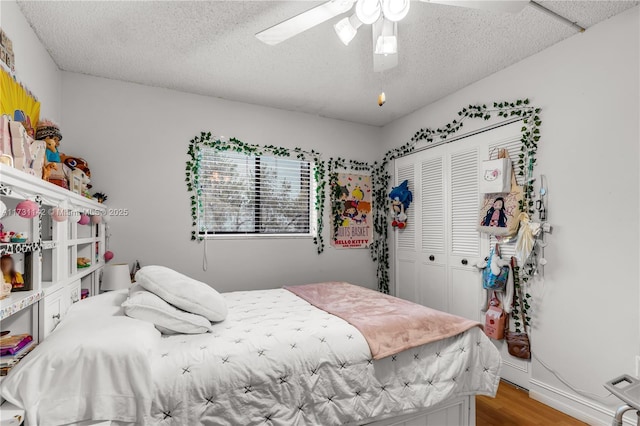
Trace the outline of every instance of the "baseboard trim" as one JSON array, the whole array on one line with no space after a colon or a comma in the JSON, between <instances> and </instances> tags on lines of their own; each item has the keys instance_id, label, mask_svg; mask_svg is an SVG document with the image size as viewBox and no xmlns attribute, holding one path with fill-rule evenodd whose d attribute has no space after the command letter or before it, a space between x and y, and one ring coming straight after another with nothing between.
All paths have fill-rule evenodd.
<instances>
[{"instance_id":1,"label":"baseboard trim","mask_svg":"<svg viewBox=\"0 0 640 426\"><path fill-rule=\"evenodd\" d=\"M533 399L589 424L593 426L610 426L616 412L613 409L606 407L582 397L576 395L557 388L535 379L530 379L530 383L529 396ZM627 414L624 418L624 425L637 426L637 420L633 414ZM612 398L612 402L616 400ZM620 401L620 405L624 404Z\"/></svg>"}]
</instances>

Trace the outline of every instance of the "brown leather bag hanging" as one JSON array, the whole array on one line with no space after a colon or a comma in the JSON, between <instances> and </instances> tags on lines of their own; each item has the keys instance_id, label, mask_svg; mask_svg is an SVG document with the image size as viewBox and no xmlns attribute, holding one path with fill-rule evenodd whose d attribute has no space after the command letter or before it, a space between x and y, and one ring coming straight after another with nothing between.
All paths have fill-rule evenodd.
<instances>
[{"instance_id":1,"label":"brown leather bag hanging","mask_svg":"<svg viewBox=\"0 0 640 426\"><path fill-rule=\"evenodd\" d=\"M517 288L517 291L514 291L514 301L515 303L516 294L520 301L520 305L518 306L521 316L523 332L513 332L508 329L508 325L505 331L505 339L507 343L509 354L515 357L526 359L531 359L531 351L529 338L526 330L526 326L524 310L524 299L522 295L522 289L520 284L519 275L515 272L516 262L515 258L511 257L511 264L514 276L514 284Z\"/></svg>"}]
</instances>

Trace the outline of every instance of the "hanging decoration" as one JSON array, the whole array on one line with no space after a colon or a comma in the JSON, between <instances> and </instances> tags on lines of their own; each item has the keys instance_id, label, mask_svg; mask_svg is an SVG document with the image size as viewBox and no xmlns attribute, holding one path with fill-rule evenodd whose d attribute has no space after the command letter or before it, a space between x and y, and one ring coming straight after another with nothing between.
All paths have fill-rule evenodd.
<instances>
[{"instance_id":1,"label":"hanging decoration","mask_svg":"<svg viewBox=\"0 0 640 426\"><path fill-rule=\"evenodd\" d=\"M408 187L408 180L404 180L399 186L393 188L389 194L391 201L392 220L391 224L393 228L403 229L406 227L407 217L406 211L409 207L412 201L412 193Z\"/></svg>"},{"instance_id":2,"label":"hanging decoration","mask_svg":"<svg viewBox=\"0 0 640 426\"><path fill-rule=\"evenodd\" d=\"M40 111L40 103L32 93L3 69L0 69L0 115L7 115L14 118L22 123L33 138L33 129L39 121Z\"/></svg>"},{"instance_id":3,"label":"hanging decoration","mask_svg":"<svg viewBox=\"0 0 640 426\"><path fill-rule=\"evenodd\" d=\"M90 219L88 215L82 213L80 215L77 223L80 225L86 225L90 223Z\"/></svg>"},{"instance_id":4,"label":"hanging decoration","mask_svg":"<svg viewBox=\"0 0 640 426\"><path fill-rule=\"evenodd\" d=\"M97 224L101 223L102 219L100 215L92 215L90 218L92 224Z\"/></svg>"},{"instance_id":5,"label":"hanging decoration","mask_svg":"<svg viewBox=\"0 0 640 426\"><path fill-rule=\"evenodd\" d=\"M25 200L17 204L16 208L16 212L19 216L23 218L30 219L36 217L39 213L39 206L36 202L29 200Z\"/></svg>"},{"instance_id":6,"label":"hanging decoration","mask_svg":"<svg viewBox=\"0 0 640 426\"><path fill-rule=\"evenodd\" d=\"M109 251L105 251L104 256L105 263L106 262L108 262L114 258L114 254L113 252L108 250Z\"/></svg>"},{"instance_id":7,"label":"hanging decoration","mask_svg":"<svg viewBox=\"0 0 640 426\"><path fill-rule=\"evenodd\" d=\"M332 225L331 245L336 248L367 248L373 239L373 228L371 223L372 201L372 191L371 176L362 174L334 173L331 179L331 193L332 213Z\"/></svg>"},{"instance_id":8,"label":"hanging decoration","mask_svg":"<svg viewBox=\"0 0 640 426\"><path fill-rule=\"evenodd\" d=\"M59 222L63 222L67 220L68 214L67 210L64 209L59 207L57 207L51 210L51 217L54 221Z\"/></svg>"},{"instance_id":9,"label":"hanging decoration","mask_svg":"<svg viewBox=\"0 0 640 426\"><path fill-rule=\"evenodd\" d=\"M469 105L457 112L457 118L439 128L421 128L404 144L386 152L381 160L370 163L340 158L332 158L325 162L319 152L313 151L308 152L298 148L290 149L271 146L250 145L236 139L222 140L205 131L190 141L188 151L189 159L186 164L186 182L188 191L191 192L192 240L198 240L197 217L200 207L198 199L199 192L198 188L199 150L202 145L218 149L256 155L267 154L287 157L294 156L314 163L314 174L316 185L317 235L314 239L319 254L324 251L323 229L323 215L327 182L332 189L337 182L337 170L346 170L369 173L371 177L371 223L373 227L373 238L369 246L371 257L376 264L376 274L378 282L378 291L389 293L389 277L390 261L388 235L389 226L388 191L391 181L389 166L392 161L414 152L418 144L446 143L448 139L461 130L466 120L471 119L489 120L493 117L504 118L521 118L523 123L521 140L522 144L517 163L513 164L516 175L523 178L522 197L518 201L519 210L533 215L533 181L531 177L536 161L536 154L540 137L540 109L532 106L527 98L511 102L507 101L494 102L492 108L485 104ZM511 314L514 319L524 318L528 325L530 318L526 313L529 308L530 292L524 292L522 304L516 302ZM518 267L521 283L524 287L536 268L527 262L522 268ZM334 219L341 213L338 204L331 202L331 215ZM333 220L332 235L337 235L336 225L339 221ZM519 316L520 304L525 316ZM516 321L516 331L518 331L518 321Z\"/></svg>"}]
</instances>

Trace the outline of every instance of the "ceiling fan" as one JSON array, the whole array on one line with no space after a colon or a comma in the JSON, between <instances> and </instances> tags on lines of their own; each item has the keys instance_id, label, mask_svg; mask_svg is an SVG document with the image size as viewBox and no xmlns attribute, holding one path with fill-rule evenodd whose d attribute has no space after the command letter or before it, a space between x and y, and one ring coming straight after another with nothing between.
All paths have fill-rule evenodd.
<instances>
[{"instance_id":1,"label":"ceiling fan","mask_svg":"<svg viewBox=\"0 0 640 426\"><path fill-rule=\"evenodd\" d=\"M348 45L356 35L359 28L363 25L372 25L374 71L379 72L397 66L398 61L397 30L398 22L408 14L411 0L331 0L257 33L256 37L263 42L270 45L276 45L324 22L355 9L353 14L338 21L333 27L343 44ZM499 12L516 13L523 9L530 0L422 0L420 1L470 8L488 10Z\"/></svg>"}]
</instances>

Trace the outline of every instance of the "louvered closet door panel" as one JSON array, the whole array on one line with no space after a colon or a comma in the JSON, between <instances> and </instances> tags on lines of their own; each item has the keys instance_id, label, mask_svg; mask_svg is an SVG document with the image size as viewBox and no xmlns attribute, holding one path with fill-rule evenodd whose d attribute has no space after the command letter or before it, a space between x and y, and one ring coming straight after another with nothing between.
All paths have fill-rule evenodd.
<instances>
[{"instance_id":1,"label":"louvered closet door panel","mask_svg":"<svg viewBox=\"0 0 640 426\"><path fill-rule=\"evenodd\" d=\"M396 259L395 263L396 269L395 273L396 281L396 295L401 298L419 303L418 278L418 273L417 269L418 261L418 251L416 247L416 241L418 241L416 234L420 226L415 220L420 214L419 194L416 193L416 185L418 185L419 175L416 174L417 166L415 159L411 155L395 161L395 185L399 184L405 180L408 180L409 187L413 193L413 202L406 213L408 217L407 221L407 225L404 229L392 228L392 232L395 240L395 255Z\"/></svg>"},{"instance_id":2,"label":"louvered closet door panel","mask_svg":"<svg viewBox=\"0 0 640 426\"><path fill-rule=\"evenodd\" d=\"M479 175L480 147L470 139L466 145L454 146L450 147L449 167L450 187L449 203L450 209L450 252L448 257L449 303L449 312L457 315L476 320L480 319L480 307L481 289L479 272L474 266L480 258L481 240L477 227L479 202Z\"/></svg>"},{"instance_id":3,"label":"louvered closet door panel","mask_svg":"<svg viewBox=\"0 0 640 426\"><path fill-rule=\"evenodd\" d=\"M444 311L448 310L447 299L447 278L445 249L446 245L446 228L447 220L445 214L446 203L445 184L445 161L444 157L446 146L429 149L419 154L422 159L420 164L421 182L420 188L421 208L421 246L418 290L420 303L431 308Z\"/></svg>"},{"instance_id":4,"label":"louvered closet door panel","mask_svg":"<svg viewBox=\"0 0 640 426\"><path fill-rule=\"evenodd\" d=\"M487 158L495 159L497 157L499 149L507 149L513 166L516 173L516 179L521 186L524 182L524 176L518 176L518 165L519 155L521 152L522 143L518 134L516 136L499 141L497 141L489 145L489 150L487 154ZM503 239L500 243L495 236L489 236L489 241L490 247L494 247L496 243L499 243L502 257L507 259L515 255L515 237L507 241Z\"/></svg>"},{"instance_id":5,"label":"louvered closet door panel","mask_svg":"<svg viewBox=\"0 0 640 426\"><path fill-rule=\"evenodd\" d=\"M480 245L479 235L477 228L479 201L478 191L479 159L479 153L477 148L452 154L450 166L451 186L451 255L468 255L475 256L479 255Z\"/></svg>"},{"instance_id":6,"label":"louvered closet door panel","mask_svg":"<svg viewBox=\"0 0 640 426\"><path fill-rule=\"evenodd\" d=\"M416 214L415 198L414 201L406 213L407 215L407 226L401 230L396 230L397 245L399 249L415 249L416 233L416 224L415 220ZM408 185L413 194L416 194L415 163L410 163L405 165L399 165L397 169L397 175L396 184L401 184L404 180L408 180Z\"/></svg>"},{"instance_id":7,"label":"louvered closet door panel","mask_svg":"<svg viewBox=\"0 0 640 426\"><path fill-rule=\"evenodd\" d=\"M445 216L444 211L445 207L444 172L443 156L426 160L421 164L422 182L421 188L422 208L422 247L423 251L434 253L444 253L445 249Z\"/></svg>"}]
</instances>

